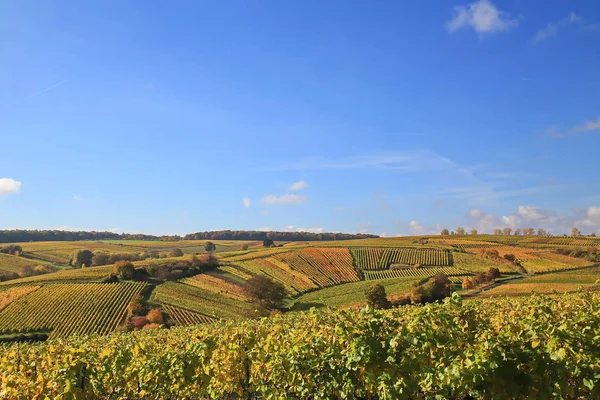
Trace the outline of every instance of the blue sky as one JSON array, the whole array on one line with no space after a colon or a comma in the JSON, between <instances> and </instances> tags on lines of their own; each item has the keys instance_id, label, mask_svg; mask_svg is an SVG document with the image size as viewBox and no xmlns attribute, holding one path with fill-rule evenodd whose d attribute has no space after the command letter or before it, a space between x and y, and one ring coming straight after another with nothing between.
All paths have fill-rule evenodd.
<instances>
[{"instance_id":1,"label":"blue sky","mask_svg":"<svg viewBox=\"0 0 600 400\"><path fill-rule=\"evenodd\" d=\"M462 226L487 231L497 227L543 227L559 234L576 225L586 234L600 229L600 4L596 1L432 1L428 2L306 1L145 2L10 1L0 2L0 228L109 230L163 234L218 229L255 229L363 232L388 235L438 232L440 228Z\"/></svg>"}]
</instances>

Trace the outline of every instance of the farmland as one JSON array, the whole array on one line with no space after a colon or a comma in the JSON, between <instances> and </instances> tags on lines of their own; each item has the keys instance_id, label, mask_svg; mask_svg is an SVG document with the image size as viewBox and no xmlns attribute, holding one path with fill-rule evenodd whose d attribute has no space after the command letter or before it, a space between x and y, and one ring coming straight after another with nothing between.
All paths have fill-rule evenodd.
<instances>
[{"instance_id":1,"label":"farmland","mask_svg":"<svg viewBox=\"0 0 600 400\"><path fill-rule=\"evenodd\" d=\"M118 326L125 314L127 305L132 298L144 289L145 284L138 282L127 282L125 283L99 284L88 283L68 284L48 284L14 300L0 312L0 332L52 331L51 337L65 337L71 335L91 334L95 333L104 334L111 332Z\"/></svg>"},{"instance_id":2,"label":"farmland","mask_svg":"<svg viewBox=\"0 0 600 400\"><path fill-rule=\"evenodd\" d=\"M150 280L147 292L143 284L113 293L119 285L134 284L129 281L111 285L102 283L113 270L113 265L83 268L71 268L58 264L59 271L0 282L0 322L0 332L48 331L53 338L83 333L109 333L122 324L124 299L134 292L144 293L150 306L161 309L174 325L205 324L221 320L242 320L263 315L262 306L249 296L245 288L246 281L258 274L283 285L286 295L285 301L293 310L309 308L310 304L343 307L364 304L364 291L374 283L381 283L391 297L408 293L414 282L421 282L441 272L460 285L463 279L497 267L504 278L525 276L525 279L509 281L480 294L517 295L541 288L539 292L552 292L539 285L564 291L573 291L580 285L593 289L596 270L590 268L594 262L557 253L553 248L530 247L531 237L502 238L489 235L477 237L429 238L417 237L370 239L329 242L279 242L280 247L264 248L259 241L216 241L220 268L190 276L181 273L175 280ZM74 251L82 249L127 254L155 249L164 254L160 258L151 258L132 262L137 269L158 270L166 265L176 269L193 262L195 253L204 253L204 241L184 240L176 242L163 241L119 240L111 241L54 242L24 243L22 256L0 254L1 267L20 271L23 265L50 264L52 259L64 262ZM105 314L101 322L73 312L73 301L81 301L83 312ZM571 281L563 283L544 281L561 271L572 271ZM558 249L578 243L583 239L557 238ZM50 291L63 301L49 300L48 308L41 307L43 295L49 297ZM183 256L171 257L167 251L173 248L182 249ZM497 258L481 255L488 250L497 250ZM92 289L98 293L104 293L105 303L91 293ZM504 259L505 255L515 255L515 262ZM546 237L537 245L549 245ZM27 321L17 313L28 313ZM573 276L581 276L584 281L574 280ZM55 320L49 319L51 314L59 315ZM22 325L15 324L17 319L23 319ZM545 275L528 277L528 273ZM91 310L85 311L88 303Z\"/></svg>"}]
</instances>

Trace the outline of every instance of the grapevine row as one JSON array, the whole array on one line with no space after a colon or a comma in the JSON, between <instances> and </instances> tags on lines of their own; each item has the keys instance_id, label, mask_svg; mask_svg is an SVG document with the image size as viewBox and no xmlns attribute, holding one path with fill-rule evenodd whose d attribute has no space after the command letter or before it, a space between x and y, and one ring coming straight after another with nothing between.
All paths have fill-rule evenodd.
<instances>
[{"instance_id":1,"label":"grapevine row","mask_svg":"<svg viewBox=\"0 0 600 400\"><path fill-rule=\"evenodd\" d=\"M450 276L461 276L466 275L466 271L452 267L425 267L423 268L414 269L410 268L400 269L382 270L364 271L365 280L376 280L392 278L407 277L420 277L424 278L433 276L440 273Z\"/></svg>"}]
</instances>

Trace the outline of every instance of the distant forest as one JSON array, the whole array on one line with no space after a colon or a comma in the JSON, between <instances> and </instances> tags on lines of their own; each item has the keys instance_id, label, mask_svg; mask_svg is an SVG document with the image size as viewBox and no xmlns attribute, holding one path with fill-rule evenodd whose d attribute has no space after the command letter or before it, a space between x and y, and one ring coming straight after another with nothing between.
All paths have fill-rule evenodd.
<instances>
[{"instance_id":1,"label":"distant forest","mask_svg":"<svg viewBox=\"0 0 600 400\"><path fill-rule=\"evenodd\" d=\"M189 234L183 237L176 235L159 236L140 234L129 234L125 233L119 234L111 232L80 231L74 232L58 230L0 230L0 243L7 243L41 241L69 241L92 240L153 240L160 241L197 240L254 240L261 241L265 239L280 241L302 241L345 240L351 239L374 238L378 235L338 233L281 232L247 231L212 231Z\"/></svg>"},{"instance_id":2,"label":"distant forest","mask_svg":"<svg viewBox=\"0 0 600 400\"><path fill-rule=\"evenodd\" d=\"M380 237L376 235L365 234L331 233L290 232L268 231L234 231L226 230L224 231L215 231L199 232L186 235L183 239L190 240L203 240L207 239L218 240L254 240L261 241L265 239L269 239L279 241L320 241L343 240L355 239L376 238Z\"/></svg>"}]
</instances>

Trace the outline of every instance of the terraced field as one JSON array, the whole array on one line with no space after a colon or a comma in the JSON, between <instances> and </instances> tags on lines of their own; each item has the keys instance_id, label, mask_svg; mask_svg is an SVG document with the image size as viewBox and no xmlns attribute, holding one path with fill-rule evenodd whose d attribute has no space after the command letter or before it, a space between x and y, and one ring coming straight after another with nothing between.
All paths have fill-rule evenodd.
<instances>
[{"instance_id":1,"label":"terraced field","mask_svg":"<svg viewBox=\"0 0 600 400\"><path fill-rule=\"evenodd\" d=\"M528 295L534 291L537 293L552 293L555 291L559 293L573 292L578 290L580 287L585 289L596 288L600 288L600 271L596 268L595 270L577 271L572 271L546 274L509 282L488 290L484 292L483 296L505 295L509 296Z\"/></svg>"},{"instance_id":2,"label":"terraced field","mask_svg":"<svg viewBox=\"0 0 600 400\"><path fill-rule=\"evenodd\" d=\"M40 331L51 331L50 338L63 337L71 335L94 334L106 334L114 330L124 318L127 306L131 299L142 292L147 285L138 281L106 284L83 283L69 284L47 284L13 301L0 312L0 333Z\"/></svg>"},{"instance_id":3,"label":"terraced field","mask_svg":"<svg viewBox=\"0 0 600 400\"><path fill-rule=\"evenodd\" d=\"M0 275L6 273L10 274L14 273L18 274L23 267L29 267L33 268L38 265L45 264L40 262L28 259L23 257L0 253Z\"/></svg>"},{"instance_id":4,"label":"terraced field","mask_svg":"<svg viewBox=\"0 0 600 400\"><path fill-rule=\"evenodd\" d=\"M204 324L208 324L216 321L215 319L203 314L182 308L169 305L164 305L163 308L166 313L170 316L177 326L195 325Z\"/></svg>"},{"instance_id":5,"label":"terraced field","mask_svg":"<svg viewBox=\"0 0 600 400\"><path fill-rule=\"evenodd\" d=\"M292 269L301 272L311 279L314 283L320 287L326 287L347 282L355 282L360 280L357 272L346 264L336 265L317 249L304 249L278 254L272 258L274 258L289 265Z\"/></svg>"},{"instance_id":6,"label":"terraced field","mask_svg":"<svg viewBox=\"0 0 600 400\"><path fill-rule=\"evenodd\" d=\"M318 287L311 277L291 268L287 263L273 257L261 258L248 261L240 261L235 263L237 271L227 269L227 271L241 277L240 268L248 272L249 276L258 274L266 276L275 281L283 284L290 295L295 295Z\"/></svg>"},{"instance_id":7,"label":"terraced field","mask_svg":"<svg viewBox=\"0 0 600 400\"><path fill-rule=\"evenodd\" d=\"M471 275L467 271L453 267L423 267L416 269L411 268L384 270L378 270L364 271L365 280L369 281L393 278L428 278L440 273L450 276L467 276Z\"/></svg>"},{"instance_id":8,"label":"terraced field","mask_svg":"<svg viewBox=\"0 0 600 400\"><path fill-rule=\"evenodd\" d=\"M17 286L13 287L2 288L4 289L0 291L0 310L1 310L17 299L30 293L38 289L41 286Z\"/></svg>"},{"instance_id":9,"label":"terraced field","mask_svg":"<svg viewBox=\"0 0 600 400\"><path fill-rule=\"evenodd\" d=\"M324 306L341 307L357 306L366 304L365 299L365 291L374 283L370 281L360 281L362 282L349 283L311 292L303 295L296 299L291 310L297 311L306 310L312 307L320 307ZM387 295L391 297L397 294L402 294L407 292L411 289L413 282L418 281L414 278L395 278L381 280L380 283L385 287Z\"/></svg>"},{"instance_id":10,"label":"terraced field","mask_svg":"<svg viewBox=\"0 0 600 400\"><path fill-rule=\"evenodd\" d=\"M256 316L254 304L245 302L233 300L228 297L190 285L179 282L167 282L158 286L154 291L151 300L158 302L166 306L175 306L206 315L212 318L220 318L238 320L248 317L252 317Z\"/></svg>"},{"instance_id":11,"label":"terraced field","mask_svg":"<svg viewBox=\"0 0 600 400\"><path fill-rule=\"evenodd\" d=\"M112 272L114 266L102 266L98 267L83 268L71 269L71 268L47 274L28 277L4 282L0 282L0 286L20 284L40 283L49 282L61 282L100 281Z\"/></svg>"},{"instance_id":12,"label":"terraced field","mask_svg":"<svg viewBox=\"0 0 600 400\"><path fill-rule=\"evenodd\" d=\"M449 252L445 250L433 249L429 248L425 249L419 248L396 248L382 247L378 248L368 247L362 248L350 248L357 267L364 270L386 269L395 264L406 265L412 265L419 264L429 266L446 266L450 265L450 261Z\"/></svg>"},{"instance_id":13,"label":"terraced field","mask_svg":"<svg viewBox=\"0 0 600 400\"><path fill-rule=\"evenodd\" d=\"M183 279L182 283L194 286L204 290L219 294L234 300L243 301L247 301L248 298L244 292L243 287L234 281L234 278L231 278L229 273L224 272L214 271L196 275L190 278Z\"/></svg>"},{"instance_id":14,"label":"terraced field","mask_svg":"<svg viewBox=\"0 0 600 400\"><path fill-rule=\"evenodd\" d=\"M501 273L516 273L517 271L516 267L511 263L506 261L497 261L467 253L453 253L453 263L455 267L475 273L480 272L487 272L491 267L498 268Z\"/></svg>"}]
</instances>

